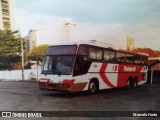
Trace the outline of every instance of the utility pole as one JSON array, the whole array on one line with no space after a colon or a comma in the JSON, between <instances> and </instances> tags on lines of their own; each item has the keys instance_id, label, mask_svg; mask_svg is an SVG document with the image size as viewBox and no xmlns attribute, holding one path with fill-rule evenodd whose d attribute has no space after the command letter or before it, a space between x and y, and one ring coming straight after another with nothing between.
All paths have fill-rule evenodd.
<instances>
[{"instance_id":1,"label":"utility pole","mask_svg":"<svg viewBox=\"0 0 160 120\"><path fill-rule=\"evenodd\" d=\"M24 80L24 51L23 47L24 49L23 44L23 39L21 38L20 37L21 41L21 55L22 59L21 57L22 61L21 60L22 64L22 80Z\"/></svg>"},{"instance_id":2,"label":"utility pole","mask_svg":"<svg viewBox=\"0 0 160 120\"><path fill-rule=\"evenodd\" d=\"M38 76L38 72L39 74L38 69L39 62L37 50L38 46L36 43L36 61L37 69L36 67L37 71L37 80L39 79ZM35 29L32 31L36 32L42 30L47 30L44 28L42 29ZM37 38L36 41L37 43Z\"/></svg>"},{"instance_id":3,"label":"utility pole","mask_svg":"<svg viewBox=\"0 0 160 120\"><path fill-rule=\"evenodd\" d=\"M36 49L36 57L37 69L37 81L38 79L38 67L39 63L37 50L38 46Z\"/></svg>"}]
</instances>

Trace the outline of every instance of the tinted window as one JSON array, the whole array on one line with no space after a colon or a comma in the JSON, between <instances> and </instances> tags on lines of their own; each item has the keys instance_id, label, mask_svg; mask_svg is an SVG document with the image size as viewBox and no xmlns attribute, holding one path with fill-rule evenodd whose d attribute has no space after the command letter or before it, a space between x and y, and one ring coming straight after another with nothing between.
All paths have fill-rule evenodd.
<instances>
[{"instance_id":1,"label":"tinted window","mask_svg":"<svg viewBox=\"0 0 160 120\"><path fill-rule=\"evenodd\" d=\"M132 54L126 54L126 62L129 63L133 63L134 59L134 55Z\"/></svg>"},{"instance_id":2,"label":"tinted window","mask_svg":"<svg viewBox=\"0 0 160 120\"><path fill-rule=\"evenodd\" d=\"M148 61L147 57L142 57L141 62L143 65L147 65L148 63Z\"/></svg>"},{"instance_id":3,"label":"tinted window","mask_svg":"<svg viewBox=\"0 0 160 120\"><path fill-rule=\"evenodd\" d=\"M79 47L78 54L81 55L88 55L88 50L86 45L80 45Z\"/></svg>"},{"instance_id":4,"label":"tinted window","mask_svg":"<svg viewBox=\"0 0 160 120\"><path fill-rule=\"evenodd\" d=\"M88 56L77 56L76 59L74 70L74 75L79 75L86 74L88 71L90 67L91 63L91 61L88 61L86 57Z\"/></svg>"},{"instance_id":5,"label":"tinted window","mask_svg":"<svg viewBox=\"0 0 160 120\"><path fill-rule=\"evenodd\" d=\"M134 63L137 64L141 64L141 56L137 55L135 55Z\"/></svg>"},{"instance_id":6,"label":"tinted window","mask_svg":"<svg viewBox=\"0 0 160 120\"><path fill-rule=\"evenodd\" d=\"M125 53L117 52L116 54L116 58L117 62L125 62Z\"/></svg>"},{"instance_id":7,"label":"tinted window","mask_svg":"<svg viewBox=\"0 0 160 120\"><path fill-rule=\"evenodd\" d=\"M97 48L90 48L90 59L97 60L102 60L102 50Z\"/></svg>"},{"instance_id":8,"label":"tinted window","mask_svg":"<svg viewBox=\"0 0 160 120\"><path fill-rule=\"evenodd\" d=\"M109 61L114 61L115 59L115 52L113 51L108 50L104 50L104 60Z\"/></svg>"},{"instance_id":9,"label":"tinted window","mask_svg":"<svg viewBox=\"0 0 160 120\"><path fill-rule=\"evenodd\" d=\"M148 57L145 56L135 55L134 63L137 64L147 65L148 63Z\"/></svg>"},{"instance_id":10,"label":"tinted window","mask_svg":"<svg viewBox=\"0 0 160 120\"><path fill-rule=\"evenodd\" d=\"M71 45L73 46L69 45L64 45L66 46L63 45L61 46L50 46L47 51L46 55L74 55L76 52L77 46L73 45L75 46Z\"/></svg>"}]
</instances>

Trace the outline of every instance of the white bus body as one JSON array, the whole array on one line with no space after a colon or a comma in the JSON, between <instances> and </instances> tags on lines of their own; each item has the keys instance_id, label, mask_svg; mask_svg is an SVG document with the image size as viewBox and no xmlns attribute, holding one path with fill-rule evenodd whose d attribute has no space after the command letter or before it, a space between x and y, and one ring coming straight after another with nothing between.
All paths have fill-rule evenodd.
<instances>
[{"instance_id":1,"label":"white bus body","mask_svg":"<svg viewBox=\"0 0 160 120\"><path fill-rule=\"evenodd\" d=\"M146 83L147 79L148 63L148 56L143 54L138 53L134 53L122 50L117 50L113 49L111 45L103 42L91 41L82 42L62 44L60 45L50 46L46 54L42 68L42 72L40 78L39 87L41 90L60 91L69 92L88 91L92 93L102 89L107 89L121 87L126 87L131 88Z\"/></svg>"}]
</instances>

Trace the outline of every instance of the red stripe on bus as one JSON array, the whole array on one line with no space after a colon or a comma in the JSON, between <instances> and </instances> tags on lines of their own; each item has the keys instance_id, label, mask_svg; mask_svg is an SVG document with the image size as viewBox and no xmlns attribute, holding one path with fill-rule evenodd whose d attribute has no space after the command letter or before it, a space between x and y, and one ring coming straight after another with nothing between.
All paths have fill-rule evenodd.
<instances>
[{"instance_id":1,"label":"red stripe on bus","mask_svg":"<svg viewBox=\"0 0 160 120\"><path fill-rule=\"evenodd\" d=\"M108 79L105 73L106 67L107 69L108 64L104 63L103 63L100 70L100 75L102 79L109 87L113 88L117 87L113 85Z\"/></svg>"},{"instance_id":2,"label":"red stripe on bus","mask_svg":"<svg viewBox=\"0 0 160 120\"><path fill-rule=\"evenodd\" d=\"M63 83L66 84L72 85L74 83L75 79L65 79L64 78Z\"/></svg>"}]
</instances>

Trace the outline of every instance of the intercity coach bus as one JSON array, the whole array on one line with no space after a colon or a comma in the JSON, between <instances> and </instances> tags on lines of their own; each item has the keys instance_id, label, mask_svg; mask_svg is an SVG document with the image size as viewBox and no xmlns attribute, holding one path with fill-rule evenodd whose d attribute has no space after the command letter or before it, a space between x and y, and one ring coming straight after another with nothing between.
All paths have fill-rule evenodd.
<instances>
[{"instance_id":1,"label":"intercity coach bus","mask_svg":"<svg viewBox=\"0 0 160 120\"><path fill-rule=\"evenodd\" d=\"M73 43L69 43L51 46L47 50L44 61L42 66L42 70L39 81L39 86L40 90L59 91L68 92L89 91L90 93L94 93L98 91L98 90L114 88L121 87L134 88L138 85L144 84L147 80L148 62L148 55L141 53L134 53L129 51L113 49L111 45L103 42L99 42L95 40L91 40L84 42L84 41Z\"/></svg>"}]
</instances>

